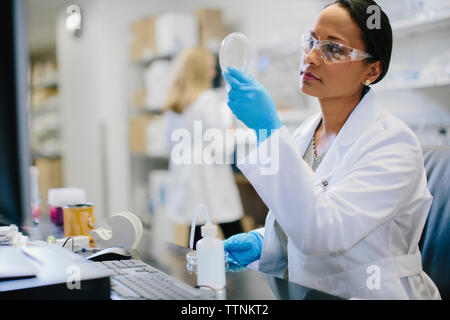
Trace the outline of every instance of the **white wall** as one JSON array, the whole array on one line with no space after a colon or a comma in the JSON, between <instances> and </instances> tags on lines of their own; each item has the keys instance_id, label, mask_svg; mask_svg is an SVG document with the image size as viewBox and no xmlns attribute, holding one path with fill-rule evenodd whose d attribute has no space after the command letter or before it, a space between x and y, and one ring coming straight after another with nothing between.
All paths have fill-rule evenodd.
<instances>
[{"instance_id":1,"label":"white wall","mask_svg":"<svg viewBox=\"0 0 450 320\"><path fill-rule=\"evenodd\" d=\"M103 211L102 168L102 164L100 160L101 145L100 136L100 97L99 93L100 87L100 67L99 44L97 40L99 36L99 20L92 18L98 5L93 2L90 6L93 10L86 10L85 29L81 38L74 39L65 31L63 15L57 22L57 61L59 68L61 99L62 126L64 169L64 178L66 186L76 186L86 190L89 201L94 202L96 214L101 217ZM83 1L79 3L83 5Z\"/></svg>"}]
</instances>

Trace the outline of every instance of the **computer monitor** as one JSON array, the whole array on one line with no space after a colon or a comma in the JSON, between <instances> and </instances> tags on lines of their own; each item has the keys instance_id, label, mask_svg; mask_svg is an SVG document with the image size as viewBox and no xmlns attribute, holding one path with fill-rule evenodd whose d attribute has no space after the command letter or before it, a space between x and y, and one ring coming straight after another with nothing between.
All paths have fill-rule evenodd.
<instances>
[{"instance_id":1,"label":"computer monitor","mask_svg":"<svg viewBox=\"0 0 450 320\"><path fill-rule=\"evenodd\" d=\"M1 0L0 5L0 37L2 44L0 52L0 104L1 108L0 119L0 225L15 224L20 227L26 223L31 217L29 170L31 161L28 132L27 109L27 66L28 62L25 35L24 5L22 0Z\"/></svg>"}]
</instances>

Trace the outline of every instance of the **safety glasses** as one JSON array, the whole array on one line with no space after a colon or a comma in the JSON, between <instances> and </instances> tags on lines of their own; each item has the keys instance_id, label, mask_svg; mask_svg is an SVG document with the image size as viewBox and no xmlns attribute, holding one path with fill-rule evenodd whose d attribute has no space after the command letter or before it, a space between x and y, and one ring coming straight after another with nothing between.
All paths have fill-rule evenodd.
<instances>
[{"instance_id":1,"label":"safety glasses","mask_svg":"<svg viewBox=\"0 0 450 320\"><path fill-rule=\"evenodd\" d=\"M309 34L302 35L302 47L306 56L308 54L315 48L318 48L320 52L321 58L325 61L338 62L361 61L370 58L375 58L370 54L362 51L333 41L327 40L318 40L313 37Z\"/></svg>"}]
</instances>

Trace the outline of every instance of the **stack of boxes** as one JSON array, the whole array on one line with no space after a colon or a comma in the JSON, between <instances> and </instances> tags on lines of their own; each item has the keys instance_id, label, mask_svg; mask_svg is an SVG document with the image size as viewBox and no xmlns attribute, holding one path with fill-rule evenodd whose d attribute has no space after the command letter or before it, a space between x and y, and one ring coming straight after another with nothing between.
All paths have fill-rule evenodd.
<instances>
[{"instance_id":1,"label":"stack of boxes","mask_svg":"<svg viewBox=\"0 0 450 320\"><path fill-rule=\"evenodd\" d=\"M132 43L130 47L130 57L132 61L139 61L146 60L151 58L157 54L156 45L155 32L155 28L156 17L142 19L133 24L131 29L134 38Z\"/></svg>"},{"instance_id":2,"label":"stack of boxes","mask_svg":"<svg viewBox=\"0 0 450 320\"><path fill-rule=\"evenodd\" d=\"M222 10L206 9L196 11L196 15L199 23L199 27L200 45L216 53L218 52L221 43L228 33L227 29L224 24L222 18Z\"/></svg>"},{"instance_id":3,"label":"stack of boxes","mask_svg":"<svg viewBox=\"0 0 450 320\"><path fill-rule=\"evenodd\" d=\"M188 47L202 46L214 53L218 53L221 42L228 32L223 22L221 9L202 9L192 13L179 13L169 12L142 19L134 23L131 28L133 39L130 48L130 57L132 61L147 67L147 71L151 71L151 65L144 63L159 57L173 57L181 50ZM149 126L162 128L161 117L142 113L132 117L129 124L129 143L131 153L161 156L161 145L152 147L152 141L160 141L161 137L152 137L156 130L150 130ZM144 72L146 81L150 85L139 88L135 88L132 96L134 108L155 111L161 110L162 105L156 107L152 101L162 101L162 89L158 86L158 99L152 99L149 87L152 82L148 72ZM161 78L161 83L168 82ZM154 150L158 154L151 154ZM160 136L164 132L159 132Z\"/></svg>"},{"instance_id":4,"label":"stack of boxes","mask_svg":"<svg viewBox=\"0 0 450 320\"><path fill-rule=\"evenodd\" d=\"M63 186L63 175L61 151L60 105L58 85L57 67L53 58L41 58L43 59L32 61L29 76L31 83L30 97L31 115L30 140L34 163L39 173L39 195L40 199L47 199L47 193L50 188L55 188Z\"/></svg>"},{"instance_id":5,"label":"stack of boxes","mask_svg":"<svg viewBox=\"0 0 450 320\"><path fill-rule=\"evenodd\" d=\"M227 34L227 29L223 22L222 15L222 11L217 9L203 9L195 12L195 14L185 13L166 13L142 19L133 24L131 28L133 39L130 49L130 56L131 60L136 62L145 61L158 56L173 55L183 48L200 45L205 47L212 51L217 53L221 42Z\"/></svg>"}]
</instances>

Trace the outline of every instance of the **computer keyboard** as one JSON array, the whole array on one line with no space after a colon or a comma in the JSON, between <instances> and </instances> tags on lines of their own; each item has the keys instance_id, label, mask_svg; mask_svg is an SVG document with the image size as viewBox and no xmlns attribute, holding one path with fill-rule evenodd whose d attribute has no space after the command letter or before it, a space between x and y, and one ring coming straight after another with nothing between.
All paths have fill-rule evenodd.
<instances>
[{"instance_id":1,"label":"computer keyboard","mask_svg":"<svg viewBox=\"0 0 450 320\"><path fill-rule=\"evenodd\" d=\"M209 300L215 298L215 293L209 289L197 289L178 280L155 268L141 261L132 259L133 260L119 260L99 262L94 262L98 267L109 274L111 278L111 299L116 300L122 300L126 299L135 300L141 300L145 299L156 300Z\"/></svg>"}]
</instances>

